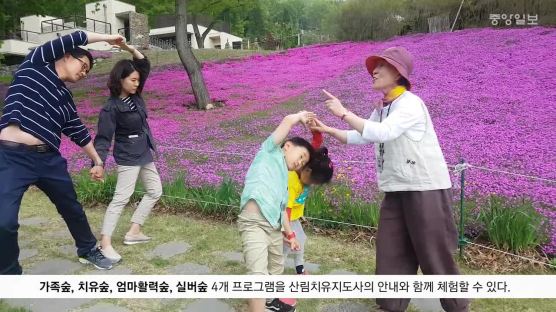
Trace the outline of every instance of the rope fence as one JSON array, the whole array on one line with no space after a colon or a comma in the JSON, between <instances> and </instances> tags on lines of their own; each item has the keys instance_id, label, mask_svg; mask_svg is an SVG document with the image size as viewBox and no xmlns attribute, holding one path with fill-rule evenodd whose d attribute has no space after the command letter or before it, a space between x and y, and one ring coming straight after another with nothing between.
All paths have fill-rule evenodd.
<instances>
[{"instance_id":1,"label":"rope fence","mask_svg":"<svg viewBox=\"0 0 556 312\"><path fill-rule=\"evenodd\" d=\"M460 258L462 257L464 247L468 244L472 244L483 248L487 248L504 254L522 258L532 262L540 262L535 259L527 258L501 250L478 244L470 242L466 239L464 234L465 216L464 210L465 196L465 174L467 170L474 169L502 174L555 184L556 184L556 180L503 170L474 165L467 163L462 159L457 165L448 164L448 167L453 169L453 174L459 174L460 178L460 227L459 225L460 230L458 242ZM160 146L163 148L189 151L208 154L219 154L232 155L246 157L253 157L253 155L244 153L232 152L226 152L210 150L198 150L190 148L171 146ZM331 220L307 217L307 219L313 219L319 221L372 229L376 229L376 228L360 224L355 224ZM341 163L370 164L375 164L371 161L347 160L342 160ZM551 267L556 267L549 263L541 262L544 265Z\"/></svg>"},{"instance_id":2,"label":"rope fence","mask_svg":"<svg viewBox=\"0 0 556 312\"><path fill-rule=\"evenodd\" d=\"M448 163L448 167L453 168L454 173L459 173L464 170L471 169L476 169L491 172L510 175L556 184L556 180L547 178L524 174L507 171L503 170L490 168L471 164L467 163L460 163L455 165L449 164ZM226 151L206 150L202 150L190 148L171 146L165 146L161 145L157 147L164 149L168 149L188 151L200 153L211 154L220 154L232 156L253 157L252 154L243 153ZM336 162L345 163L372 164L375 164L375 162L369 161L347 160L341 160Z\"/></svg>"},{"instance_id":3,"label":"rope fence","mask_svg":"<svg viewBox=\"0 0 556 312\"><path fill-rule=\"evenodd\" d=\"M522 256L513 253L472 242L466 239L463 233L464 217L463 209L465 194L465 172L471 168L526 178L552 183L556 183L556 180L510 172L508 171L495 169L472 165L467 163L462 159L460 163L456 165L448 165L448 167L453 168L453 173L460 174L461 182L460 207L460 232L459 243L460 258L463 254L463 248L467 245L472 245L481 248L493 251L509 256L546 266L552 268L556 268L556 265L546 262L539 261L535 259ZM242 156L246 156L253 157L249 154L233 152L226 152L210 150L199 150L190 148L170 146L160 146L161 148L190 151L201 153L207 153ZM366 225L325 219L305 216L306 219L355 227L377 230L379 228ZM224 206L234 208L240 208L239 206L224 203L212 202L189 198L182 197L163 194L163 197L205 204ZM364 161L344 160L343 163L355 163L374 164L374 162ZM137 193L146 193L142 191L134 191Z\"/></svg>"},{"instance_id":4,"label":"rope fence","mask_svg":"<svg viewBox=\"0 0 556 312\"><path fill-rule=\"evenodd\" d=\"M474 169L508 175L556 184L556 180L497 169L474 165L467 163L462 159L459 164L454 165L448 164L448 167L453 169L453 173L460 175L460 220L459 246L460 256L463 256L463 250L466 245L472 245L500 253L509 256L515 257L552 268L556 268L553 264L522 256L502 250L479 244L467 240L464 235L464 210L465 188L465 174L467 170ZM200 150L191 148L171 146L162 146L161 144L160 148L196 152L206 154L219 154L232 156L253 157L251 154L227 151L205 150ZM234 208L240 208L240 206L216 202L212 202L189 198L168 195L162 194L163 197L176 199L185 201L196 202L202 204L207 204L224 206ZM305 219L348 226L370 229L378 229L375 227L365 225L318 218L306 216ZM339 162L345 163L374 164L374 162L368 161L344 160ZM141 191L136 191L136 193L146 193Z\"/></svg>"}]
</instances>

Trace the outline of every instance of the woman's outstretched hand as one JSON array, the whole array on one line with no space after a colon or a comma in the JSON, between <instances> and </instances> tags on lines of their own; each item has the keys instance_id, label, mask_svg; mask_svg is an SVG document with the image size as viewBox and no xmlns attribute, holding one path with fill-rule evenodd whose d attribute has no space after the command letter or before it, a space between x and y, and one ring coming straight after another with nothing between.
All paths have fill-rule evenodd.
<instances>
[{"instance_id":1,"label":"woman's outstretched hand","mask_svg":"<svg viewBox=\"0 0 556 312\"><path fill-rule=\"evenodd\" d=\"M313 122L310 126L310 130L314 131L318 131L322 133L329 133L331 128L318 119L314 117Z\"/></svg>"},{"instance_id":2,"label":"woman's outstretched hand","mask_svg":"<svg viewBox=\"0 0 556 312\"><path fill-rule=\"evenodd\" d=\"M348 113L348 110L344 107L339 99L327 91L323 89L322 91L326 94L328 98L325 102L326 106L331 113L338 117L341 117Z\"/></svg>"}]
</instances>

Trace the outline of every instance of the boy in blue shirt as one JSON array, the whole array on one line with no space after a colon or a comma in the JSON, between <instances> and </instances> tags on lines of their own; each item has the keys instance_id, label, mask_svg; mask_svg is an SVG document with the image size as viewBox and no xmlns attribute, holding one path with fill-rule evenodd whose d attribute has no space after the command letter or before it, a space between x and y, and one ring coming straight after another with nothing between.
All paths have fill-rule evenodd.
<instances>
[{"instance_id":1,"label":"boy in blue shirt","mask_svg":"<svg viewBox=\"0 0 556 312\"><path fill-rule=\"evenodd\" d=\"M309 142L301 138L296 137L286 140L287 136L294 125L298 123L309 124L315 117L314 113L302 111L298 113L286 116L277 128L263 143L260 150L255 157L247 173L240 203L241 212L238 218L238 225L241 237L246 266L249 274L257 275L282 274L284 267L282 225L291 248L295 250L299 249L299 244L285 214L285 209L288 199L288 171L302 169L308 162L313 152L313 148ZM249 299L249 312L263 312L265 308L265 299Z\"/></svg>"}]
</instances>

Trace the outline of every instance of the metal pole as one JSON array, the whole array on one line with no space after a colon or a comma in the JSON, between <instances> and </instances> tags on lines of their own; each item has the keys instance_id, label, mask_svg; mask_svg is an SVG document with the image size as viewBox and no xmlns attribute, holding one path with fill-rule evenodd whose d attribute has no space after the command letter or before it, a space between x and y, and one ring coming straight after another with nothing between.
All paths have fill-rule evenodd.
<instances>
[{"instance_id":1,"label":"metal pole","mask_svg":"<svg viewBox=\"0 0 556 312\"><path fill-rule=\"evenodd\" d=\"M461 186L460 193L460 224L459 228L460 232L458 246L459 244L459 251L460 259L463 255L463 249L466 243L466 241L464 235L464 201L465 189L464 191L465 185L465 174L464 159L462 158L460 163L462 166L461 174L460 179Z\"/></svg>"},{"instance_id":2,"label":"metal pole","mask_svg":"<svg viewBox=\"0 0 556 312\"><path fill-rule=\"evenodd\" d=\"M464 0L461 1L463 2L461 2L457 13L451 28L451 31L452 33L455 26L457 20L459 16L462 6L464 2Z\"/></svg>"}]
</instances>

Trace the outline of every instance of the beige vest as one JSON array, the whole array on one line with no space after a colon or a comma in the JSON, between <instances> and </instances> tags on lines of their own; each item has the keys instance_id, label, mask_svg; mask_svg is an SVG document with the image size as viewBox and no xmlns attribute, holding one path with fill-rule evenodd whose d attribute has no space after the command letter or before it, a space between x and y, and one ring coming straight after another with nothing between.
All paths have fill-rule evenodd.
<instances>
[{"instance_id":1,"label":"beige vest","mask_svg":"<svg viewBox=\"0 0 556 312\"><path fill-rule=\"evenodd\" d=\"M375 142L375 152L377 164L377 176L379 189L384 192L411 191L424 191L451 188L451 183L448 168L439 144L430 116L426 107L419 98L419 105L421 105L426 117L426 130L424 135L421 140L416 141L409 138L405 133L393 141L383 143L383 162L381 167L380 162L380 144ZM395 101L392 105L396 105Z\"/></svg>"}]
</instances>

